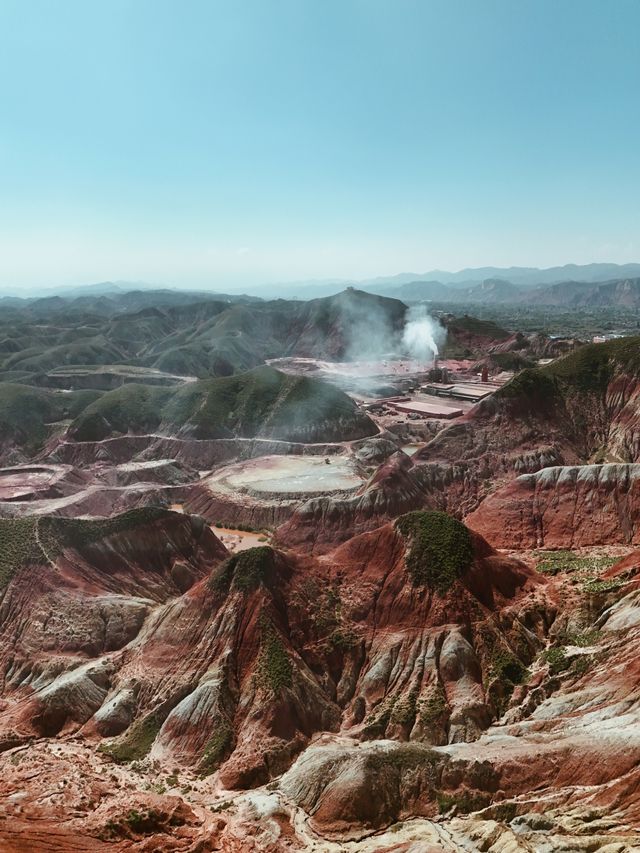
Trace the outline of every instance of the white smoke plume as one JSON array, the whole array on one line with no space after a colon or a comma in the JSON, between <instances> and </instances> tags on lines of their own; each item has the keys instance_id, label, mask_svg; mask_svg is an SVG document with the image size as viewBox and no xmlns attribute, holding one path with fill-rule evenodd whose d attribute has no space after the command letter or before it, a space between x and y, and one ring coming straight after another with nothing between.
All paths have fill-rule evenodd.
<instances>
[{"instance_id":1,"label":"white smoke plume","mask_svg":"<svg viewBox=\"0 0 640 853\"><path fill-rule=\"evenodd\" d=\"M421 362L430 361L438 356L440 349L443 345L446 337L446 331L441 324L431 317L424 306L415 306L409 310L402 338L402 342L409 355L414 359Z\"/></svg>"}]
</instances>

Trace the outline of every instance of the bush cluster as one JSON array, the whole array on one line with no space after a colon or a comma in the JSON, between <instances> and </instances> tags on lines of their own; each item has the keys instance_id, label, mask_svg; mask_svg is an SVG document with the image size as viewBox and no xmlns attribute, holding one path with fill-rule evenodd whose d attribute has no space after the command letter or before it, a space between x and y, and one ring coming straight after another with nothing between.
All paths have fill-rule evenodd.
<instances>
[{"instance_id":1,"label":"bush cluster","mask_svg":"<svg viewBox=\"0 0 640 853\"><path fill-rule=\"evenodd\" d=\"M455 581L469 569L473 560L473 549L471 536L466 526L444 512L434 511L414 511L397 518L396 527L404 537L409 540L409 549L406 559L406 566L415 586L427 586L442 595L448 591Z\"/></svg>"}]
</instances>

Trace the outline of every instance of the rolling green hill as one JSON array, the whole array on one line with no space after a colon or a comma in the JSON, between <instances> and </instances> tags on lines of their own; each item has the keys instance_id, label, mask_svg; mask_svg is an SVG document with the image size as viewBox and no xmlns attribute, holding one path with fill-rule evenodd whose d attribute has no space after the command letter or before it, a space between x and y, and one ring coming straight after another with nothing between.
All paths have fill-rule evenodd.
<instances>
[{"instance_id":1,"label":"rolling green hill","mask_svg":"<svg viewBox=\"0 0 640 853\"><path fill-rule=\"evenodd\" d=\"M70 435L78 441L99 440L113 434L153 432L203 439L234 437L265 437L299 441L329 441L354 439L377 433L376 427L348 396L333 386L319 380L288 375L265 366L225 378L202 380L174 388L163 388L130 384L104 394L84 410L71 426Z\"/></svg>"}]
</instances>

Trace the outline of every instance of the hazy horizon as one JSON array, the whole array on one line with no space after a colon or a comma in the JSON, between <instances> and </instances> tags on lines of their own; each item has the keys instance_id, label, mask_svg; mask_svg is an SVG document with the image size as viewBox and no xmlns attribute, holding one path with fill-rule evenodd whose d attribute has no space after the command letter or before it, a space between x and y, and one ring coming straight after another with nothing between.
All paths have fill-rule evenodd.
<instances>
[{"instance_id":1,"label":"hazy horizon","mask_svg":"<svg viewBox=\"0 0 640 853\"><path fill-rule=\"evenodd\" d=\"M430 270L422 272L405 271L359 279L338 277L330 278L293 279L278 281L265 281L244 285L216 286L212 284L190 285L179 282L103 278L99 280L56 285L45 282L27 287L18 288L0 285L0 296L37 296L61 294L95 288L99 292L106 286L113 285L123 291L139 289L215 292L273 297L277 292L277 287L282 287L287 297L291 298L291 290L298 288L300 298L304 297L304 288L308 287L311 292L310 299L318 295L312 291L317 288L326 289L334 285L337 291L350 286L369 288L374 285L391 287L411 282L426 281L440 282L455 289L483 279L482 273L488 270L486 278L509 280L509 272L520 286L525 289L555 282L571 281L569 270L578 269L576 280L589 284L615 279L617 267L622 278L629 274L623 271L629 267L639 267L632 271L633 277L640 277L640 261L621 265L603 261L584 265L566 264L545 268L515 265L509 268L487 267L467 267L457 270ZM613 267L611 274L587 276L579 272L593 267ZM523 273L529 273L524 282L520 279ZM540 281L535 281L535 273L540 273ZM558 275L549 277L549 273L558 271ZM568 269L566 276L560 273Z\"/></svg>"},{"instance_id":2,"label":"hazy horizon","mask_svg":"<svg viewBox=\"0 0 640 853\"><path fill-rule=\"evenodd\" d=\"M193 0L179 9L171 2L113 0L110 4L5 0L0 8L3 111L0 117L0 290L72 287L107 280L134 280L176 287L236 290L280 282L370 279L402 272L514 266L547 267L597 262L626 263L640 259L639 166L635 143L640 129L637 94L640 77L635 45L640 5L624 0L611 6L598 2L432 0L426 3L330 0L322 4L252 0L239 4Z\"/></svg>"}]
</instances>

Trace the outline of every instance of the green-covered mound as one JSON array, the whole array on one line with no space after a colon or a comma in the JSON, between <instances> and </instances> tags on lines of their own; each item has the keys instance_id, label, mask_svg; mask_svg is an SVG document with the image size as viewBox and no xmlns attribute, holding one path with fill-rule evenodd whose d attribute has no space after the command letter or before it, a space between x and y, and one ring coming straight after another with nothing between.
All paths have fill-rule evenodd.
<instances>
[{"instance_id":1,"label":"green-covered mound","mask_svg":"<svg viewBox=\"0 0 640 853\"><path fill-rule=\"evenodd\" d=\"M485 355L488 347L504 342L510 337L510 332L491 321L479 319L468 315L460 317L455 317L446 321L447 335L442 354L445 358L478 358Z\"/></svg>"},{"instance_id":2,"label":"green-covered mound","mask_svg":"<svg viewBox=\"0 0 640 853\"><path fill-rule=\"evenodd\" d=\"M426 586L442 595L470 568L473 558L473 549L471 535L465 525L446 513L437 511L414 511L399 517L396 522L396 528L408 541L408 550L406 558L406 567L415 586Z\"/></svg>"},{"instance_id":3,"label":"green-covered mound","mask_svg":"<svg viewBox=\"0 0 640 853\"><path fill-rule=\"evenodd\" d=\"M329 384L316 379L285 374L266 365L238 375L189 383L176 389L129 385L107 393L90 405L73 424L71 434L77 441L99 440L113 434L159 430L166 435L180 435L197 439L212 439L234 437L262 437L304 442L321 441L353 440L375 434L377 430L373 423L346 394Z\"/></svg>"},{"instance_id":4,"label":"green-covered mound","mask_svg":"<svg viewBox=\"0 0 640 853\"><path fill-rule=\"evenodd\" d=\"M175 389L130 383L105 393L86 408L74 422L69 432L76 441L99 441L116 433L126 434L152 432L159 428L162 417L162 409Z\"/></svg>"},{"instance_id":5,"label":"green-covered mound","mask_svg":"<svg viewBox=\"0 0 640 853\"><path fill-rule=\"evenodd\" d=\"M210 588L216 593L227 594L232 588L247 593L259 586L273 570L275 565L275 552L270 546L259 546L235 553L214 569L209 581Z\"/></svg>"}]
</instances>

